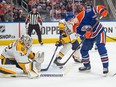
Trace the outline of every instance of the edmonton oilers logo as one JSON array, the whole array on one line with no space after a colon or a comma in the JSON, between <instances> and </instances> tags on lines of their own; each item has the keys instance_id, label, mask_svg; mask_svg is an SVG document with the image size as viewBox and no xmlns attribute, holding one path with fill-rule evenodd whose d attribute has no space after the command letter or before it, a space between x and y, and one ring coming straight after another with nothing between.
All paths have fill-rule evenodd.
<instances>
[{"instance_id":1,"label":"edmonton oilers logo","mask_svg":"<svg viewBox=\"0 0 116 87\"><path fill-rule=\"evenodd\" d=\"M84 25L81 29L81 31L90 31L92 27L89 25Z\"/></svg>"}]
</instances>

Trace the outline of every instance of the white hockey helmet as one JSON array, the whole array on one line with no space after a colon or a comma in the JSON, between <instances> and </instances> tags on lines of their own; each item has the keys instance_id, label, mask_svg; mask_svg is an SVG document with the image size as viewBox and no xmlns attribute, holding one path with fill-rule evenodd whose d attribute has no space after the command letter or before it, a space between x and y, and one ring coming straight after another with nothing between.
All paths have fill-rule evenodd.
<instances>
[{"instance_id":1,"label":"white hockey helmet","mask_svg":"<svg viewBox=\"0 0 116 87\"><path fill-rule=\"evenodd\" d=\"M31 47L32 43L32 38L28 35L22 35L20 39L21 43L23 43L27 48Z\"/></svg>"}]
</instances>

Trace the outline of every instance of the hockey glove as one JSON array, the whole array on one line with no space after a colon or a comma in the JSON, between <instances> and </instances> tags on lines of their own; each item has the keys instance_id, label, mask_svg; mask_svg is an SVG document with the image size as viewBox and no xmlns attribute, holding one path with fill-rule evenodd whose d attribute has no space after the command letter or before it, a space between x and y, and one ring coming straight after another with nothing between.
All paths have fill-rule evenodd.
<instances>
[{"instance_id":1,"label":"hockey glove","mask_svg":"<svg viewBox=\"0 0 116 87\"><path fill-rule=\"evenodd\" d=\"M105 10L100 14L104 17L106 17L108 15L108 11L106 10Z\"/></svg>"},{"instance_id":2,"label":"hockey glove","mask_svg":"<svg viewBox=\"0 0 116 87\"><path fill-rule=\"evenodd\" d=\"M76 41L72 43L72 50L76 50L80 48L79 45L79 43L76 39Z\"/></svg>"},{"instance_id":3,"label":"hockey glove","mask_svg":"<svg viewBox=\"0 0 116 87\"><path fill-rule=\"evenodd\" d=\"M85 35L83 36L87 39L88 39L92 36L92 32L90 31L86 31Z\"/></svg>"},{"instance_id":4,"label":"hockey glove","mask_svg":"<svg viewBox=\"0 0 116 87\"><path fill-rule=\"evenodd\" d=\"M55 47L56 46L61 46L62 44L62 42L60 41L56 41Z\"/></svg>"}]
</instances>

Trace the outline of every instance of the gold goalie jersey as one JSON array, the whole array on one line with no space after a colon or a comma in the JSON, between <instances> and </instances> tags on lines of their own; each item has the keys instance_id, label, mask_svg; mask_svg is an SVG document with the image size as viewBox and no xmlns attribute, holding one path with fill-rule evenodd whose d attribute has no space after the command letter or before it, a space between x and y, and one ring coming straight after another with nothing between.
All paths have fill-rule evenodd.
<instances>
[{"instance_id":1,"label":"gold goalie jersey","mask_svg":"<svg viewBox=\"0 0 116 87\"><path fill-rule=\"evenodd\" d=\"M19 40L16 40L16 41L6 47L3 51L1 55L2 55L2 58L8 58L10 60L15 60L19 63L28 63L29 62L29 58L32 59L34 58L34 53L31 51L32 47L26 48L28 47L24 47L26 46L20 42L22 41ZM3 64L5 62L4 60Z\"/></svg>"},{"instance_id":2,"label":"gold goalie jersey","mask_svg":"<svg viewBox=\"0 0 116 87\"><path fill-rule=\"evenodd\" d=\"M43 63L44 59L44 53L39 51L36 53L32 52L32 38L28 35L22 35L19 39L15 41L11 44L6 47L3 51L0 57L0 58L2 61L2 65L0 67L0 72L4 73L15 74L16 74L16 72L11 70L12 69L7 69L9 65L8 64L12 65L16 65L16 67L22 69L26 75L27 73L29 78L34 78L39 76L38 71L41 70L41 63Z\"/></svg>"},{"instance_id":3,"label":"gold goalie jersey","mask_svg":"<svg viewBox=\"0 0 116 87\"><path fill-rule=\"evenodd\" d=\"M23 69L24 73L27 73L27 71L25 67L26 64L30 63L29 59L34 59L35 54L31 51L32 47L30 46L29 48L25 47L26 46L22 43L21 42L20 40L16 40L16 41L6 47L3 51L1 55L0 59L2 59L2 63L3 65L8 64L10 63L7 63L7 60L13 61L17 61L16 62L21 69ZM3 71L8 72L8 69L7 71L3 70ZM32 65L31 63L30 66Z\"/></svg>"}]
</instances>

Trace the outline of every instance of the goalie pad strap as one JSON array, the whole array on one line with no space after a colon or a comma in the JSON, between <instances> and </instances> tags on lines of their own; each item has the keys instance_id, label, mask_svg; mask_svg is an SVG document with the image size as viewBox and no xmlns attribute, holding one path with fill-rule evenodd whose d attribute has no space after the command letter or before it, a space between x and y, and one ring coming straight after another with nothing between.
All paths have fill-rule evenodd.
<instances>
[{"instance_id":1,"label":"goalie pad strap","mask_svg":"<svg viewBox=\"0 0 116 87\"><path fill-rule=\"evenodd\" d=\"M4 59L5 58L1 53L0 58L0 59Z\"/></svg>"}]
</instances>

